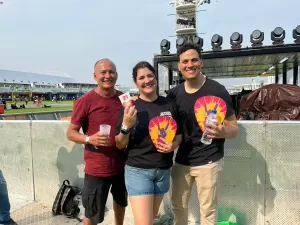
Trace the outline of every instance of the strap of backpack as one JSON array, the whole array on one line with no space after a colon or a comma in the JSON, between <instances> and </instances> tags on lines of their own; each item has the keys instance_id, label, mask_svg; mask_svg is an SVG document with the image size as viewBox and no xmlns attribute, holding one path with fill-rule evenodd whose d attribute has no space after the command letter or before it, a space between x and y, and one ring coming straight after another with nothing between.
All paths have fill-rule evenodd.
<instances>
[{"instance_id":1,"label":"strap of backpack","mask_svg":"<svg viewBox=\"0 0 300 225\"><path fill-rule=\"evenodd\" d=\"M63 194L61 202L61 209L60 209L63 215L68 216L64 211L65 210L63 210L66 204L66 199L70 192L72 190L70 186L66 187L66 188Z\"/></svg>"},{"instance_id":2,"label":"strap of backpack","mask_svg":"<svg viewBox=\"0 0 300 225\"><path fill-rule=\"evenodd\" d=\"M53 204L52 211L53 215L56 215L60 213L60 211L59 211L62 200L63 194L67 186L71 185L70 184L69 180L64 180L63 183L60 188L56 196L55 200Z\"/></svg>"},{"instance_id":3,"label":"strap of backpack","mask_svg":"<svg viewBox=\"0 0 300 225\"><path fill-rule=\"evenodd\" d=\"M69 216L67 217L72 217L76 219L77 221L82 222L83 220L84 219L80 219L78 216L80 209L76 207L77 208L72 208Z\"/></svg>"}]
</instances>

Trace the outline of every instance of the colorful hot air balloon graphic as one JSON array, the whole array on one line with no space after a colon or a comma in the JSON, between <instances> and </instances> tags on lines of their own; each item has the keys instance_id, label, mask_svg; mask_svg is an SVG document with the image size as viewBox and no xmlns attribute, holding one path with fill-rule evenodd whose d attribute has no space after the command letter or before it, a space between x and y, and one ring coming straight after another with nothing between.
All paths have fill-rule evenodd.
<instances>
[{"instance_id":1,"label":"colorful hot air balloon graphic","mask_svg":"<svg viewBox=\"0 0 300 225\"><path fill-rule=\"evenodd\" d=\"M152 141L155 147L157 148L159 143L161 142L160 138L162 138L166 140L168 142L172 142L176 134L177 128L177 124L175 120L171 117L167 116L158 116L153 118L152 118L150 122L149 123L149 133Z\"/></svg>"},{"instance_id":2,"label":"colorful hot air balloon graphic","mask_svg":"<svg viewBox=\"0 0 300 225\"><path fill-rule=\"evenodd\" d=\"M195 103L194 108L194 112L199 126L204 133L205 127L205 123L207 116L211 111L215 110L217 113L217 119L219 124L223 123L224 120L226 115L227 110L227 106L224 100L218 97L214 96L206 96L199 98Z\"/></svg>"}]
</instances>

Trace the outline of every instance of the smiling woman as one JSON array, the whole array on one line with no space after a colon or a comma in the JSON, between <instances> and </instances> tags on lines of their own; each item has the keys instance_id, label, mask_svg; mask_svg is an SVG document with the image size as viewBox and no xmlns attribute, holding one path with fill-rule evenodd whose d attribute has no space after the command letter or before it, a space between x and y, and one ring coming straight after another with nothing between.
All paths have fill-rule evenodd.
<instances>
[{"instance_id":1,"label":"smiling woman","mask_svg":"<svg viewBox=\"0 0 300 225\"><path fill-rule=\"evenodd\" d=\"M156 99L157 97L156 90L157 84L157 80L155 75L155 71L154 69L148 62L142 61L137 64L133 69L133 79L136 85L139 90L140 96L140 98L146 101L152 101Z\"/></svg>"},{"instance_id":2,"label":"smiling woman","mask_svg":"<svg viewBox=\"0 0 300 225\"><path fill-rule=\"evenodd\" d=\"M154 217L157 215L162 200L165 193L169 192L170 182L170 169L173 163L173 151L177 148L181 141L181 128L174 129L179 122L176 110L173 104L169 99L157 95L157 80L154 68L148 62L142 61L137 64L133 69L133 79L140 93L139 97L133 102L133 106L121 110L119 116L116 132L116 144L119 149L124 149L127 154L125 170L125 183L133 211L136 224L143 225L148 225L153 224Z\"/></svg>"}]
</instances>

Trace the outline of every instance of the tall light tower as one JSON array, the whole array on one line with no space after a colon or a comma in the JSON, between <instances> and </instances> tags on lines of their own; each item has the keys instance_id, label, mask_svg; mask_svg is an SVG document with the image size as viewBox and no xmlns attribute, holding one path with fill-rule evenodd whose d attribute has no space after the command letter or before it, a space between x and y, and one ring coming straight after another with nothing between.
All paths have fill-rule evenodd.
<instances>
[{"instance_id":1,"label":"tall light tower","mask_svg":"<svg viewBox=\"0 0 300 225\"><path fill-rule=\"evenodd\" d=\"M210 0L176 0L169 3L170 4L174 6L175 6L176 12L175 17L176 15L176 32L177 40L178 42L189 41L194 41L195 37L197 37L197 8L202 5L206 3L210 4ZM181 45L181 42L176 44Z\"/></svg>"}]
</instances>

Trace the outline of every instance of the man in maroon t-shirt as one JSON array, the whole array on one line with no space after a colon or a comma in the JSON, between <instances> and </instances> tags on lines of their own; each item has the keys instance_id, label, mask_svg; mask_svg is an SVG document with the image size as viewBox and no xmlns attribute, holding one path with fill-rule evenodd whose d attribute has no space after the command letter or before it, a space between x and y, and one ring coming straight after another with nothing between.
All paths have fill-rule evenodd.
<instances>
[{"instance_id":1,"label":"man in maroon t-shirt","mask_svg":"<svg viewBox=\"0 0 300 225\"><path fill-rule=\"evenodd\" d=\"M115 139L115 135L116 125L118 118L119 111L122 105L118 97L121 93L115 90L115 85L118 76L115 64L111 61L107 59L103 59L96 62L94 69L94 79L98 82L98 87L78 99L73 111L71 119L71 123L67 135L68 139L79 144L85 144L84 156L85 164L85 173L83 194L82 199L85 210L85 216L84 225L95 225L104 221L105 206L110 188L113 196L114 202L113 206L115 214L115 225L122 225L124 220L125 207L127 206L127 194L124 179L124 171L123 152L116 148ZM110 135L101 135L99 131L100 124L107 124L111 126ZM81 127L84 134L78 133Z\"/></svg>"}]
</instances>

